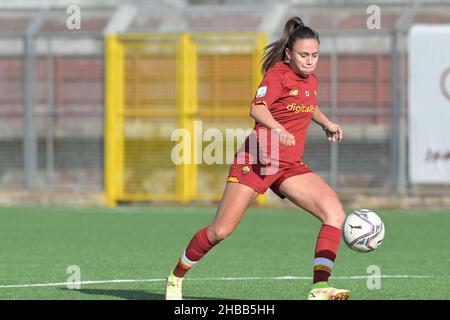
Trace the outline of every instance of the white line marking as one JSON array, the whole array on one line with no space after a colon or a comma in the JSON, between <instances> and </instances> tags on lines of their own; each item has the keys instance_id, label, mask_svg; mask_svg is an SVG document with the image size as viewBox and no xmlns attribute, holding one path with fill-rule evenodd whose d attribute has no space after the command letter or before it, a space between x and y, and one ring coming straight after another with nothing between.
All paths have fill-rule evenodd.
<instances>
[{"instance_id":1,"label":"white line marking","mask_svg":"<svg viewBox=\"0 0 450 320\"><path fill-rule=\"evenodd\" d=\"M0 285L0 288L21 288L44 287L64 286L71 285L80 285L101 284L124 283L151 282L163 282L167 279L160 279L157 278L153 279L126 279L104 280L98 280L74 282L40 283L42 284L27 284L5 285ZM205 278L185 278L189 281L236 281L259 280L311 280L313 277L299 276L281 276L277 277L239 277ZM433 276L409 275L381 275L380 278L391 279L408 279L429 278L433 278ZM341 276L331 277L331 279L352 280L366 279L374 276L363 275L365 276Z\"/></svg>"}]
</instances>

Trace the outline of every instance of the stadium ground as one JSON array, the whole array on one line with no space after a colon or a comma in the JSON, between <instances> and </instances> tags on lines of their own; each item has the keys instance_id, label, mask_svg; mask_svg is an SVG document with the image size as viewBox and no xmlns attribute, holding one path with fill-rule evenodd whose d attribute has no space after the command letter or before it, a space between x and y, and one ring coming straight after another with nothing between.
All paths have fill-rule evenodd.
<instances>
[{"instance_id":1,"label":"stadium ground","mask_svg":"<svg viewBox=\"0 0 450 320\"><path fill-rule=\"evenodd\" d=\"M209 223L216 208L186 208L126 207L113 208L33 207L0 207L0 299L87 299L91 300L108 299L163 300L165 278L195 231ZM249 299L292 300L305 298L310 287L313 249L320 222L301 210L251 208L235 232L206 256L190 273L184 284L185 299ZM332 284L350 289L353 293L351 299L361 300L412 299L450 299L450 211L408 211L376 210L385 222L386 230L385 241L377 251L363 254L351 251L342 243L335 266ZM79 289L68 289L67 284L78 286L69 266L78 266L81 270ZM368 289L368 284L373 286L377 283L370 277L377 266L381 272L381 288Z\"/></svg>"}]
</instances>

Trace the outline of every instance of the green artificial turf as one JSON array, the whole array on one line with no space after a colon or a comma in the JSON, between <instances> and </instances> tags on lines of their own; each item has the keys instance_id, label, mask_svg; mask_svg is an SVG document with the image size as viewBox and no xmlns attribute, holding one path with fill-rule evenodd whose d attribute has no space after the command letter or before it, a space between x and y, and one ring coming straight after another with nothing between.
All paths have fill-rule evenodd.
<instances>
[{"instance_id":1,"label":"green artificial turf","mask_svg":"<svg viewBox=\"0 0 450 320\"><path fill-rule=\"evenodd\" d=\"M96 208L50 207L0 207L0 299L114 299L159 300L164 298L165 285L164 280L172 269L194 233L211 222L216 208L175 207L169 208L143 207ZM190 271L183 284L185 299L263 299L284 300L305 299L310 288L315 240L320 227L320 222L302 210L250 208L234 233L216 247ZM363 300L380 299L450 299L450 212L386 210L375 210L384 221L386 230L385 240L378 250L368 253L356 253L341 243L331 282L334 286L352 290L351 299ZM80 267L80 289L69 289L67 285L76 278L68 270L69 265ZM370 268L379 268L381 275L380 287L371 289L375 283ZM105 281L102 283L84 283L88 281Z\"/></svg>"}]
</instances>

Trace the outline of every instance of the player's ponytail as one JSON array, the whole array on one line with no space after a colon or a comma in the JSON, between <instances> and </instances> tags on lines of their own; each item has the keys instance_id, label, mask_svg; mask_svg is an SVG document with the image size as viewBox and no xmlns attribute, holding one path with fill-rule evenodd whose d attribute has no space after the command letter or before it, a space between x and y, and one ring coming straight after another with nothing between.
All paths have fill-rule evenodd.
<instances>
[{"instance_id":1,"label":"player's ponytail","mask_svg":"<svg viewBox=\"0 0 450 320\"><path fill-rule=\"evenodd\" d=\"M287 21L284 27L283 32L282 38L278 40L273 42L264 48L263 58L262 65L262 71L261 69L263 75L272 67L277 63L286 59L286 55L285 50L287 48L292 49L293 45L297 39L316 39L319 43L319 36L317 32L308 27L304 25L303 21L298 17L293 17Z\"/></svg>"}]
</instances>

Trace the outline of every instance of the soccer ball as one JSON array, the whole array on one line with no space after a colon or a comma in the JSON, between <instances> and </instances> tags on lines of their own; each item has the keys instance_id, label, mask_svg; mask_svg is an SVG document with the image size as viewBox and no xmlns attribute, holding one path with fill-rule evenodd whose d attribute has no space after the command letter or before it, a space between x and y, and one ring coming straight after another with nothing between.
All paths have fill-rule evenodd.
<instances>
[{"instance_id":1,"label":"soccer ball","mask_svg":"<svg viewBox=\"0 0 450 320\"><path fill-rule=\"evenodd\" d=\"M383 222L377 214L370 210L366 209L361 209L355 211L348 215L343 225L343 234L344 242L352 249L359 252L369 252L378 248L381 244L384 238L385 230Z\"/></svg>"}]
</instances>

